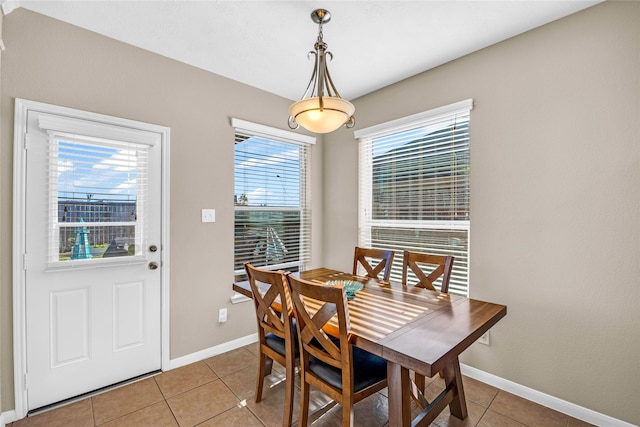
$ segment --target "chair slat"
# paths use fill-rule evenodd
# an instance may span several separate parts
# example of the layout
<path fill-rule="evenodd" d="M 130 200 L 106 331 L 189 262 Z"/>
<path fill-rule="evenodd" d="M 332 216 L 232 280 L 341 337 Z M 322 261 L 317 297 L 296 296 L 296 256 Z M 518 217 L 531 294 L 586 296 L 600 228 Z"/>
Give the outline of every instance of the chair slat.
<path fill-rule="evenodd" d="M 386 281 L 389 281 L 394 254 L 394 251 L 378 249 L 356 247 L 354 252 L 353 273 L 355 275 L 357 274 L 358 266 L 362 266 L 366 272 L 366 276 Z M 369 261 L 378 260 L 373 266 Z M 384 273 L 382 279 L 379 276 L 380 273 Z"/>
<path fill-rule="evenodd" d="M 432 290 L 437 290 L 433 284 L 438 278 L 442 277 L 440 292 L 447 293 L 454 259 L 454 257 L 449 255 L 439 255 L 404 251 L 403 256 L 403 269 L 402 284 L 408 286 L 408 270 L 411 270 L 419 281 L 416 285 L 422 287 Z M 425 272 L 426 265 L 431 265 L 428 276 Z"/>

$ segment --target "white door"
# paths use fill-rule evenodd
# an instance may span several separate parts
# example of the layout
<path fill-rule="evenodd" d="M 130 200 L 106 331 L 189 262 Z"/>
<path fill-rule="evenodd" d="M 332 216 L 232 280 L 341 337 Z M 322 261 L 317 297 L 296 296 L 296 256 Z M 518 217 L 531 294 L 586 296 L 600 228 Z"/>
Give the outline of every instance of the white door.
<path fill-rule="evenodd" d="M 27 410 L 31 410 L 161 369 L 161 244 L 161 134 L 118 124 L 102 122 L 54 114 L 33 109 L 26 113 L 25 253 L 24 258 L 26 316 L 26 379 Z"/>

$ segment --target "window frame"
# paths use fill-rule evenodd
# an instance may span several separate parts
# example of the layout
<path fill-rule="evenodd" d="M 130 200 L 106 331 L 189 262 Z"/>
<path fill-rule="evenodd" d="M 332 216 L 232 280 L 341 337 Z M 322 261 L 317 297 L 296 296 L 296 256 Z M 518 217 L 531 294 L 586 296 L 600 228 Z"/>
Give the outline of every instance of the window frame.
<path fill-rule="evenodd" d="M 231 123 L 234 130 L 234 141 L 237 141 L 239 135 L 253 137 L 259 137 L 273 142 L 298 146 L 302 149 L 299 168 L 300 179 L 300 206 L 245 206 L 234 203 L 234 275 L 237 280 L 245 277 L 244 269 L 236 269 L 236 243 L 235 239 L 236 213 L 241 212 L 300 212 L 300 239 L 299 258 L 294 261 L 255 266 L 271 270 L 282 269 L 292 269 L 296 267 L 303 270 L 310 261 L 311 257 L 311 148 L 316 142 L 316 138 L 311 136 L 296 133 L 235 118 L 231 118 Z M 234 167 L 234 198 L 238 195 L 235 186 L 236 171 Z M 236 158 L 236 154 L 234 149 L 234 165 Z"/>
<path fill-rule="evenodd" d="M 437 253 L 433 251 L 416 249 L 408 242 L 403 242 L 402 248 L 389 242 L 389 247 L 376 246 L 373 242 L 372 231 L 376 227 L 380 230 L 384 228 L 394 228 L 400 232 L 408 230 L 430 230 L 434 233 L 442 232 L 457 233 L 466 233 L 466 243 L 464 252 L 466 256 L 466 265 L 457 264 L 454 260 L 454 269 L 458 266 L 458 273 L 464 275 L 462 284 L 450 282 L 449 292 L 468 296 L 469 292 L 470 273 L 469 269 L 471 252 L 470 247 L 470 231 L 471 227 L 470 216 L 467 220 L 455 219 L 446 220 L 438 219 L 374 219 L 374 201 L 373 190 L 375 185 L 373 172 L 374 156 L 374 139 L 396 135 L 432 124 L 442 122 L 461 114 L 468 115 L 470 125 L 470 114 L 473 107 L 473 99 L 469 99 L 459 102 L 355 131 L 354 136 L 359 142 L 359 192 L 358 245 L 383 249 L 392 249 L 396 251 L 392 271 L 392 280 L 400 280 L 402 273 L 402 249 L 419 252 Z M 469 135 L 468 163 L 470 167 L 470 137 Z"/>

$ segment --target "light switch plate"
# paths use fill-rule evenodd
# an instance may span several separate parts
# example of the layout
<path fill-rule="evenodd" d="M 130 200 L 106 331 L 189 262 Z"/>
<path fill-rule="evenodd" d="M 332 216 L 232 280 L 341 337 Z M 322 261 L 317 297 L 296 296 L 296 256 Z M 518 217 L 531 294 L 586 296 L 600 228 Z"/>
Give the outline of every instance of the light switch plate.
<path fill-rule="evenodd" d="M 215 209 L 202 209 L 202 223 L 215 222 Z"/>

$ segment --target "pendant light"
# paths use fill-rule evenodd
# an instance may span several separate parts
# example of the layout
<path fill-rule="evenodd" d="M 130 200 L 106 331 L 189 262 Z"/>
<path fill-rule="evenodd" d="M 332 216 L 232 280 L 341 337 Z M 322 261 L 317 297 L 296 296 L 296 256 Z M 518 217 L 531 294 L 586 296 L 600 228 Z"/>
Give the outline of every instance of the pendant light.
<path fill-rule="evenodd" d="M 333 58 L 332 53 L 326 50 L 328 45 L 323 41 L 323 24 L 328 23 L 331 18 L 330 12 L 324 9 L 317 9 L 311 13 L 311 20 L 319 25 L 318 37 L 313 50 L 308 53 L 308 57 L 315 56 L 315 63 L 311 78 L 302 99 L 292 104 L 289 108 L 289 117 L 288 124 L 291 129 L 297 129 L 299 125 L 314 133 L 326 133 L 331 132 L 343 125 L 351 129 L 355 123 L 354 113 L 356 109 L 351 102 L 341 98 L 333 83 L 327 67 L 326 57 Z"/>

